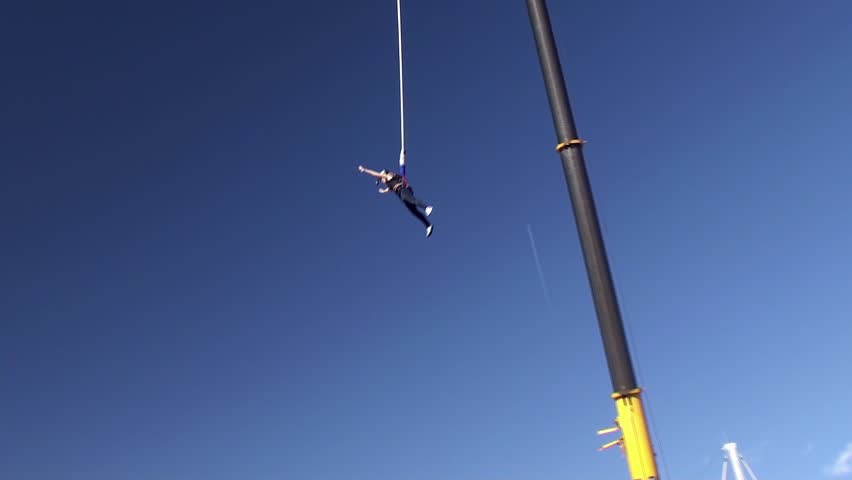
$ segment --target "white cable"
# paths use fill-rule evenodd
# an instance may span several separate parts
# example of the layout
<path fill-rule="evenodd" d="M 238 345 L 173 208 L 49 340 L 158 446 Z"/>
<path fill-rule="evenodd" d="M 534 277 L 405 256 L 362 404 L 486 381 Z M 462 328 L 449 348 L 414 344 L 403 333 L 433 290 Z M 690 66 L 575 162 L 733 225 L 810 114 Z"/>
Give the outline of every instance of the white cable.
<path fill-rule="evenodd" d="M 401 12 L 401 0 L 397 0 L 398 39 L 399 69 L 399 82 L 400 104 L 400 164 L 401 174 L 405 176 L 405 137 L 404 114 L 403 71 L 402 27 Z"/>

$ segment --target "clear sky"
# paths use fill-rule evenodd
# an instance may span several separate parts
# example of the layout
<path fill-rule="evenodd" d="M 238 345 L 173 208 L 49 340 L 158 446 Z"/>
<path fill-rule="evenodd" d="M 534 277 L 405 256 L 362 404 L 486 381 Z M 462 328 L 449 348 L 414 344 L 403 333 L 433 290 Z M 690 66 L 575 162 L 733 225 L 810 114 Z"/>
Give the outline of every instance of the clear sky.
<path fill-rule="evenodd" d="M 398 162 L 399 134 L 395 2 L 98 2 L 6 5 L 0 15 L 2 108 L 0 112 L 0 211 L 2 215 L 0 477 L 17 480 L 551 480 L 567 478 L 628 478 L 620 452 L 597 452 L 596 430 L 612 423 L 611 388 L 524 2 L 404 1 L 408 174 L 417 194 L 436 205 L 431 239 L 394 196 L 383 196 L 355 167 L 394 168 Z M 851 258 L 852 4 L 842 1 L 780 2 L 550 2 L 553 21 L 626 325 L 648 405 L 663 479 L 719 479 L 724 441 L 736 441 L 760 479 L 818 478 L 843 471 L 843 451 L 852 440 Z"/>

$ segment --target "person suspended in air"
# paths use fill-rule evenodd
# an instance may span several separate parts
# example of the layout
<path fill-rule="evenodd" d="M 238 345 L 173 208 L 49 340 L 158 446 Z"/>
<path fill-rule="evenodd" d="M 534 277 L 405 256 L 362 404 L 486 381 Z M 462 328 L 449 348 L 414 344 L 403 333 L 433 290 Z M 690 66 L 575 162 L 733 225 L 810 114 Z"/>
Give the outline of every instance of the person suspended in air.
<path fill-rule="evenodd" d="M 377 179 L 377 184 L 382 182 L 385 186 L 379 189 L 379 193 L 387 193 L 392 190 L 402 201 L 411 213 L 423 223 L 426 227 L 426 234 L 427 238 L 432 235 L 433 226 L 428 218 L 431 214 L 434 207 L 415 197 L 413 190 L 404 177 L 394 172 L 385 170 L 377 171 L 371 170 L 359 165 L 359 172 L 367 174 Z M 425 212 L 419 211 L 421 207 Z"/>

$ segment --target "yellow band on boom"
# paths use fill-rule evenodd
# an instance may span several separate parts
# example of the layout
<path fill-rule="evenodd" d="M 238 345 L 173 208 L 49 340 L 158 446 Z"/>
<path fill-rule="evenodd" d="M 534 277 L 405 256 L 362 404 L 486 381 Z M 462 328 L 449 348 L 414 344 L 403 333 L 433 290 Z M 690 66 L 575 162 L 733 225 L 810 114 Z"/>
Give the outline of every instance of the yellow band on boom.
<path fill-rule="evenodd" d="M 586 142 L 582 141 L 584 140 L 576 139 L 572 139 L 565 142 L 559 143 L 556 148 L 556 151 L 559 152 L 573 145 L 580 145 Z"/>
<path fill-rule="evenodd" d="M 612 394 L 611 393 L 611 398 L 615 400 L 628 396 L 636 396 L 640 394 L 641 392 L 641 388 L 637 388 L 623 392 L 616 392 Z"/>

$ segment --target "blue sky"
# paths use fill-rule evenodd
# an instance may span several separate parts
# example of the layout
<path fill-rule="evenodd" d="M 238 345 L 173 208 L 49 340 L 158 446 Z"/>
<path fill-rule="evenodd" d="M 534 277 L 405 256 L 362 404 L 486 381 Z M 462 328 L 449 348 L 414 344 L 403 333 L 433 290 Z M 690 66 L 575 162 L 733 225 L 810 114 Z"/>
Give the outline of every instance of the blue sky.
<path fill-rule="evenodd" d="M 395 3 L 324 2 L 206 2 L 8 6 L 0 20 L 3 59 L 2 181 L 2 413 L 0 477 L 25 480 L 268 479 L 548 480 L 567 477 L 626 478 L 626 465 L 618 451 L 598 453 L 595 431 L 612 423 L 610 384 L 524 2 L 405 2 L 407 173 L 417 193 L 435 205 L 435 232 L 430 239 L 395 197 L 381 195 L 356 166 L 395 167 L 399 149 Z M 848 132 L 852 131 L 849 2 L 660 2 L 549 2 L 554 25 L 624 317 L 652 420 L 663 478 L 719 479 L 724 441 L 736 441 L 760 478 L 848 476 L 852 425 L 843 403 L 850 395 L 852 281 Z M 528 231 L 533 232 L 550 306 L 537 271 Z"/>

